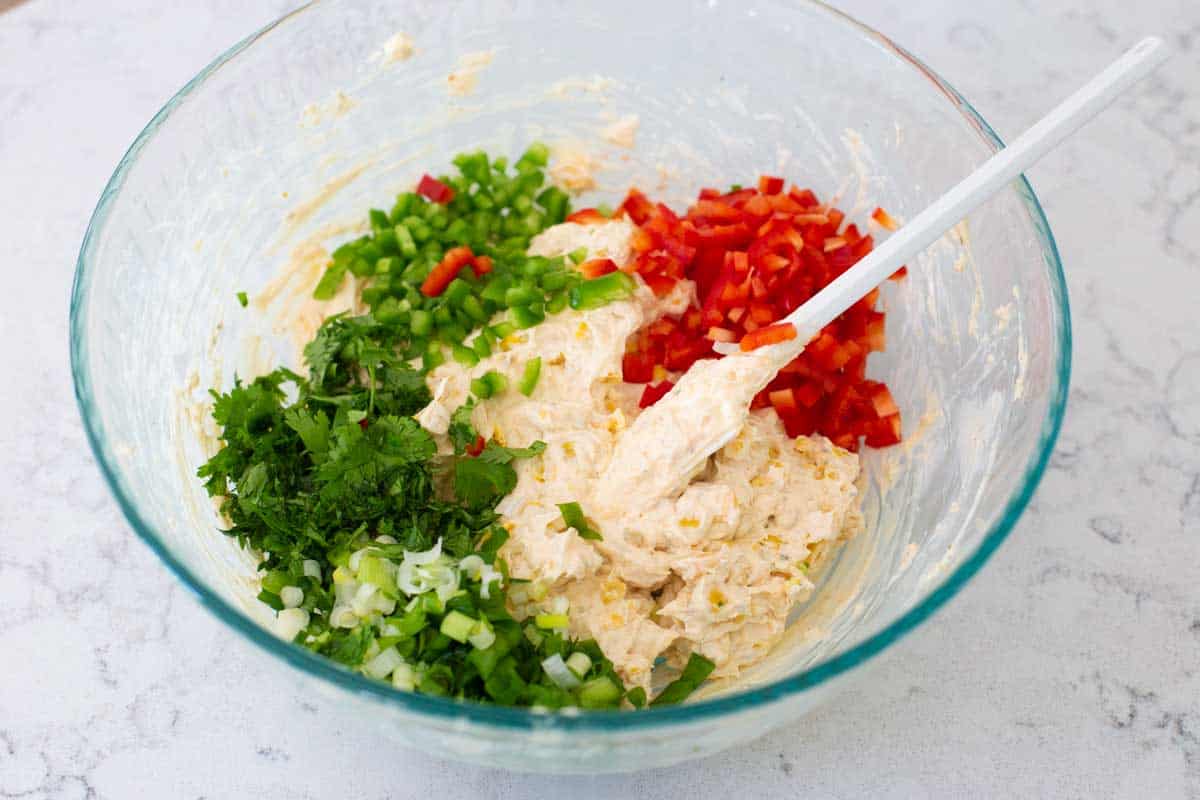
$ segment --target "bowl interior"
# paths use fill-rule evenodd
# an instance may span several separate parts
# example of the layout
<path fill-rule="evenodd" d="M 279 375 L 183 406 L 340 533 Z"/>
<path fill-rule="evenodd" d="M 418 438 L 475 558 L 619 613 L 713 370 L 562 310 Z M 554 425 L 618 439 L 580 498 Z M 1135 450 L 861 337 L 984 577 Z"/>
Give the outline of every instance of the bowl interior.
<path fill-rule="evenodd" d="M 1028 185 L 1020 181 L 920 257 L 906 280 L 885 286 L 889 349 L 871 357 L 870 373 L 889 382 L 904 413 L 906 444 L 865 456 L 867 532 L 841 549 L 822 574 L 822 588 L 799 613 L 783 646 L 734 685 L 709 688 L 718 698 L 652 714 L 545 718 L 393 693 L 274 640 L 253 622 L 267 612 L 252 599 L 252 560 L 215 532 L 218 518 L 193 474 L 214 434 L 206 419 L 207 391 L 282 363 L 297 366 L 297 351 L 279 320 L 313 311 L 303 300 L 321 264 L 321 250 L 355 235 L 369 207 L 386 207 L 423 172 L 444 172 L 453 154 L 473 147 L 516 156 L 532 139 L 548 142 L 559 163 L 585 163 L 597 180 L 577 204 L 614 203 L 631 184 L 681 209 L 701 186 L 724 186 L 775 173 L 838 203 L 862 228 L 877 204 L 902 220 L 916 213 L 992 152 L 997 142 L 973 110 L 915 61 L 883 39 L 817 4 L 776 3 L 607 2 L 601 7 L 526 2 L 400 3 L 320 2 L 296 13 L 235 49 L 194 81 L 156 117 L 122 163 L 101 201 L 81 254 L 73 302 L 73 358 L 80 404 L 98 457 L 135 528 L 225 620 L 341 693 L 347 689 L 422 720 L 455 718 L 488 725 L 614 732 L 768 708 L 796 695 L 818 699 L 831 679 L 886 646 L 956 590 L 1005 536 L 1033 489 L 1055 434 L 1065 394 L 1069 345 L 1065 290 L 1049 231 Z M 635 148 L 615 143 L 610 125 L 637 117 Z M 414 40 L 411 59 L 391 58 L 387 41 L 401 31 Z M 234 298 L 243 289 L 256 301 L 246 310 Z M 452 93 L 450 74 L 474 89 Z"/>

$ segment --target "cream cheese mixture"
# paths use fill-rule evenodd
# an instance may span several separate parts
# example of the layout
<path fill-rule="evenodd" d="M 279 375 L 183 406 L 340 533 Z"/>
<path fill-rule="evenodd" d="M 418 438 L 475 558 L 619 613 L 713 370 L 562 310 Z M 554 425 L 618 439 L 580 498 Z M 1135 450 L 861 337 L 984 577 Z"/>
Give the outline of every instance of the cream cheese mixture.
<path fill-rule="evenodd" d="M 805 572 L 822 546 L 858 532 L 862 524 L 857 499 L 858 457 L 819 436 L 788 439 L 773 410 L 754 411 L 734 439 L 698 464 L 670 462 L 701 450 L 706 431 L 703 419 L 689 427 L 696 439 L 634 454 L 620 444 L 638 410 L 640 387 L 623 384 L 620 364 L 629 336 L 663 313 L 681 313 L 693 299 L 694 286 L 683 280 L 669 296 L 659 299 L 643 285 L 633 297 L 585 312 L 568 310 L 513 335 L 474 367 L 448 361 L 426 376 L 435 399 L 416 416 L 448 455 L 452 450 L 447 435 L 451 413 L 468 399 L 470 381 L 492 370 L 515 379 L 532 357 L 542 358 L 541 377 L 531 398 L 512 391 L 478 402 L 472 416 L 477 430 L 505 445 L 522 447 L 540 439 L 548 446 L 543 454 L 517 463 L 518 485 L 496 508 L 511 536 L 501 551 L 514 578 L 528 580 L 509 589 L 516 616 L 569 611 L 572 638 L 594 638 L 627 684 L 648 686 L 652 668 L 660 656 L 679 666 L 693 650 L 716 662 L 715 676 L 731 676 L 765 656 L 782 634 L 791 609 L 814 588 Z M 610 258 L 621 267 L 629 261 L 632 223 L 616 221 L 598 225 L 561 224 L 544 231 L 531 243 L 530 255 L 558 256 L 586 247 L 589 258 Z M 588 541 L 566 526 L 557 504 L 578 501 L 602 539 Z M 709 369 L 690 390 L 722 394 L 737 376 L 729 369 Z M 654 476 L 687 475 L 686 485 Z"/>

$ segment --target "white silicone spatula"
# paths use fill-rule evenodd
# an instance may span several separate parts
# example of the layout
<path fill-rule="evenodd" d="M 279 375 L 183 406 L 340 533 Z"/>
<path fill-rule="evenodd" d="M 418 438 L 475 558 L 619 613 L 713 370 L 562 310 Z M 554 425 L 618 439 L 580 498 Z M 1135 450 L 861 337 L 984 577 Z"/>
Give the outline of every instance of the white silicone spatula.
<path fill-rule="evenodd" d="M 746 422 L 749 401 L 825 326 L 1023 172 L 1165 60 L 1168 54 L 1161 38 L 1146 37 L 1025 132 L 883 242 L 878 247 L 783 320 L 796 326 L 797 338 L 740 355 L 737 344 L 718 345 L 716 349 L 734 358 L 697 362 L 665 397 L 638 417 L 618 445 L 601 486 L 601 502 L 622 503 L 632 496 L 660 496 L 682 486 L 706 458 L 733 438 Z M 651 462 L 644 458 L 647 453 L 657 454 Z"/>
<path fill-rule="evenodd" d="M 882 244 L 786 318 L 797 328 L 799 344 L 794 347 L 797 351 L 819 331 L 908 261 L 938 239 L 962 219 L 1048 153 L 1086 122 L 1103 110 L 1130 87 L 1158 67 L 1169 55 L 1162 41 L 1156 37 L 1146 37 L 1017 138 L 887 239 Z"/>

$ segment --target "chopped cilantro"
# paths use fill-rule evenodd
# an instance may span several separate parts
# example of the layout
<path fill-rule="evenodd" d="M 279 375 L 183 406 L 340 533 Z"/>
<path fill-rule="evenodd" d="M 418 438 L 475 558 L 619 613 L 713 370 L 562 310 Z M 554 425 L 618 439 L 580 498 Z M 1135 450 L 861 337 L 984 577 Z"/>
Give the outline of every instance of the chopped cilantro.
<path fill-rule="evenodd" d="M 516 164 L 516 176 L 505 173 L 506 162 L 477 152 L 454 159 L 464 179 L 441 178 L 457 193 L 446 205 L 431 204 L 411 192 L 400 196 L 391 212 L 371 211 L 372 234 L 338 247 L 313 296 L 331 299 L 349 272 L 358 278 L 371 314 L 329 316 L 305 348 L 306 376 L 282 368 L 214 395 L 213 416 L 222 432 L 223 447 L 197 471 L 211 497 L 219 498 L 230 536 L 261 557 L 262 602 L 301 623 L 292 640 L 343 665 L 406 690 L 477 701 L 526 706 L 616 708 L 624 699 L 639 709 L 647 703 L 641 687 L 628 691 L 595 642 L 569 640 L 564 627 L 538 628 L 538 613 L 521 622 L 508 613 L 506 594 L 512 579 L 500 552 L 509 535 L 495 511 L 496 504 L 518 484 L 514 461 L 541 455 L 545 442 L 512 448 L 482 438 L 472 424 L 473 398 L 452 413 L 448 433 L 454 456 L 438 455 L 435 439 L 412 417 L 432 400 L 423 373 L 410 365 L 423 362 L 426 372 L 445 359 L 443 346 L 461 343 L 460 332 L 487 322 L 514 283 L 531 291 L 530 263 L 560 275 L 562 263 L 530 262 L 524 253 L 529 237 L 568 214 L 567 196 L 557 189 L 541 190 L 546 149 L 535 145 Z M 471 245 L 495 260 L 489 291 L 467 282 L 440 298 L 425 297 L 418 289 L 445 246 Z M 473 228 L 485 194 L 496 192 L 527 211 L 521 218 L 506 218 L 502 239 Z M 558 686 L 541 664 L 553 656 L 581 666 L 578 688 Z M 691 664 L 656 702 L 677 702 L 706 676 Z M 518 330 L 515 323 L 501 321 L 478 335 L 476 358 L 487 357 L 491 345 Z M 576 503 L 561 505 L 564 519 L 585 538 L 599 539 Z M 485 375 L 485 395 L 505 392 L 507 379 L 495 372 Z M 531 394 L 541 361 L 527 366 L 518 390 Z M 546 278 L 562 294 L 574 283 Z"/>

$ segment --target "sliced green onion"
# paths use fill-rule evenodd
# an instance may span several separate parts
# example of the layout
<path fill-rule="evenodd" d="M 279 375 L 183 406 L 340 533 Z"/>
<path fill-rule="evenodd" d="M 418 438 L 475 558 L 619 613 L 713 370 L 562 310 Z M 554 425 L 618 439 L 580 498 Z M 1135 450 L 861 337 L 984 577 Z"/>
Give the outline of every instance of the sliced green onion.
<path fill-rule="evenodd" d="M 589 709 L 616 708 L 621 698 L 621 688 L 609 677 L 604 674 L 584 682 L 580 687 L 578 696 L 581 707 Z"/>
<path fill-rule="evenodd" d="M 571 654 L 565 661 L 566 665 L 575 675 L 581 679 L 586 675 L 591 668 L 592 664 L 591 658 L 585 653 L 580 650 Z"/>
<path fill-rule="evenodd" d="M 465 643 L 474 630 L 478 621 L 454 609 L 448 613 L 443 619 L 439 629 L 441 633 L 458 642 Z"/>
<path fill-rule="evenodd" d="M 362 583 L 374 585 L 385 595 L 393 599 L 399 598 L 399 592 L 394 575 L 388 562 L 378 557 L 367 555 L 361 559 L 357 573 L 357 580 Z"/>
<path fill-rule="evenodd" d="M 417 676 L 415 671 L 410 664 L 401 664 L 393 671 L 391 676 L 392 684 L 395 688 L 406 691 L 413 691 L 415 688 Z"/>
<path fill-rule="evenodd" d="M 281 592 L 283 588 L 291 584 L 291 579 L 286 572 L 278 570 L 272 570 L 265 575 L 261 581 L 261 585 L 264 590 L 272 594 L 277 595 Z"/>
<path fill-rule="evenodd" d="M 569 625 L 569 618 L 567 614 L 537 614 L 534 621 L 537 627 L 543 629 L 566 629 Z"/>
<path fill-rule="evenodd" d="M 555 653 L 541 662 L 543 669 L 552 682 L 560 688 L 568 690 L 576 688 L 580 685 L 579 677 L 573 674 L 559 654 Z"/>
<path fill-rule="evenodd" d="M 652 700 L 651 705 L 662 705 L 679 703 L 685 699 L 706 680 L 716 666 L 713 662 L 699 653 L 693 652 L 679 677 L 665 687 L 661 693 Z"/>
<path fill-rule="evenodd" d="M 540 647 L 546 636 L 534 626 L 526 625 L 523 629 L 523 633 L 525 637 L 535 648 Z"/>
<path fill-rule="evenodd" d="M 422 610 L 427 614 L 438 615 L 444 613 L 445 609 L 445 602 L 433 591 L 420 595 Z"/>
<path fill-rule="evenodd" d="M 530 397 L 534 391 L 540 379 L 542 361 L 540 357 L 535 357 L 527 361 L 517 388 L 519 392 L 526 397 Z"/>
<path fill-rule="evenodd" d="M 495 642 L 497 637 L 494 631 L 486 620 L 479 620 L 468 638 L 473 647 L 479 650 L 484 650 L 492 646 Z"/>
<path fill-rule="evenodd" d="M 400 666 L 404 663 L 403 658 L 394 646 L 383 650 L 373 658 L 364 664 L 362 668 L 364 673 L 373 678 L 381 680 L 388 677 Z"/>
<path fill-rule="evenodd" d="M 248 296 L 246 292 L 242 291 L 236 293 L 236 297 L 239 303 L 243 308 L 248 306 Z"/>
<path fill-rule="evenodd" d="M 422 358 L 422 366 L 424 371 L 428 372 L 445 363 L 445 356 L 444 352 L 440 346 L 436 344 L 431 344 L 429 349 L 425 353 Z"/>
<path fill-rule="evenodd" d="M 588 251 L 586 247 L 580 247 L 568 253 L 568 256 L 574 264 L 578 265 L 587 259 Z"/>

